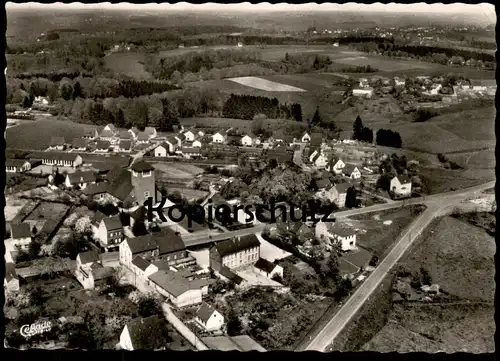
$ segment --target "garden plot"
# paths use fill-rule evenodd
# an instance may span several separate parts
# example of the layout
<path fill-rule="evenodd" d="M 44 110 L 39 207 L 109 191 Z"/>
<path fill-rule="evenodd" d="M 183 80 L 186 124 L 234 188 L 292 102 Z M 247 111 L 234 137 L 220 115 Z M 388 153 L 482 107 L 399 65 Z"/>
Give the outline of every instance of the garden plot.
<path fill-rule="evenodd" d="M 251 77 L 242 77 L 226 79 L 233 82 L 250 87 L 262 90 L 273 92 L 305 92 L 305 90 L 300 88 L 275 82 L 260 78 L 249 76 Z"/>

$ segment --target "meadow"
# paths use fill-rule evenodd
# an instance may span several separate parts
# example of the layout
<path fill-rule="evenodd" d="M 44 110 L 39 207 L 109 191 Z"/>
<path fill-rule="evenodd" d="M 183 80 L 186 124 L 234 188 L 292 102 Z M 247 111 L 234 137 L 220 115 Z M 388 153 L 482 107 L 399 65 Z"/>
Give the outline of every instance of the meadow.
<path fill-rule="evenodd" d="M 261 90 L 272 92 L 304 92 L 305 90 L 300 88 L 264 79 L 257 77 L 249 76 L 247 77 L 230 78 L 226 80 L 228 80 L 245 86 L 255 88 Z"/>
<path fill-rule="evenodd" d="M 122 73 L 131 76 L 137 80 L 149 80 L 153 79 L 152 74 L 146 71 L 144 65 L 145 57 L 145 53 L 135 52 L 118 52 L 107 55 L 104 59 L 106 66 L 112 70 L 117 73 Z"/>

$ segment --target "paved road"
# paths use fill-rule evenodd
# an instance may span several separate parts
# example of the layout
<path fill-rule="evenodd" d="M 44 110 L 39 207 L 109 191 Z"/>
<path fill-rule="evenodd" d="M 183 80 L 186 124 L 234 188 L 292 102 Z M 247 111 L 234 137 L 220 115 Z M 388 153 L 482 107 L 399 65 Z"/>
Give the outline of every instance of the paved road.
<path fill-rule="evenodd" d="M 455 205 L 459 204 L 461 200 L 476 195 L 485 190 L 494 186 L 494 182 L 490 182 L 485 184 L 461 190 L 426 197 L 418 199 L 406 200 L 407 204 L 426 204 L 427 208 L 410 226 L 402 235 L 388 255 L 383 259 L 377 267 L 367 278 L 341 308 L 317 335 L 302 348 L 298 350 L 325 351 L 342 330 L 354 316 L 364 303 L 380 284 L 384 278 L 408 249 L 415 240 L 430 223 L 435 217 L 441 215 L 444 211 L 452 209 Z M 385 209 L 392 208 L 395 204 L 381 205 Z M 374 206 L 362 209 L 372 211 L 375 207 L 380 208 L 379 206 Z"/>

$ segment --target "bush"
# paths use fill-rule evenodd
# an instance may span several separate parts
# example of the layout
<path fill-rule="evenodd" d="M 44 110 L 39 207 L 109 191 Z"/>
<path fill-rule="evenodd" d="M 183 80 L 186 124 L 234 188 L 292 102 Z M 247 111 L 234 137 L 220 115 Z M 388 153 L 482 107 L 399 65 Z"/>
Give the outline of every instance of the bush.
<path fill-rule="evenodd" d="M 420 108 L 415 111 L 415 112 L 413 116 L 414 122 L 424 122 L 438 115 L 437 111 L 430 109 Z"/>

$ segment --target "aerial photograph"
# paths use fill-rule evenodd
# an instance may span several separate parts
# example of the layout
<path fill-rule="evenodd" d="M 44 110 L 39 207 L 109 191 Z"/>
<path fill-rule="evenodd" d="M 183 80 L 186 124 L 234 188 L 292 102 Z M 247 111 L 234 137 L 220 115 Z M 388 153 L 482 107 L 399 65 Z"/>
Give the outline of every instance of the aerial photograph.
<path fill-rule="evenodd" d="M 4 346 L 10 353 L 18 350 L 221 351 L 417 352 L 495 354 L 495 291 L 496 215 L 495 180 L 496 12 L 493 4 L 333 4 L 208 3 L 204 4 L 6 3 L 5 203 Z"/>

